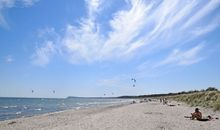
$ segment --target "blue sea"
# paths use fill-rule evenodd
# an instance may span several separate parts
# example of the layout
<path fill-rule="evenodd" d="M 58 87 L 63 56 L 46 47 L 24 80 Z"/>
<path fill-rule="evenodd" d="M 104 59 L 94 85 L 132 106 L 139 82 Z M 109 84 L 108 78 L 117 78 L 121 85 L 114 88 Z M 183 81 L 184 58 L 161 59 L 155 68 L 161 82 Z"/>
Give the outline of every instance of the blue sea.
<path fill-rule="evenodd" d="M 129 100 L 128 99 L 108 98 L 64 98 L 60 99 L 48 98 L 0 98 L 0 121 L 5 120 L 23 117 L 27 117 L 46 113 L 61 111 L 69 109 L 76 109 L 89 108 L 94 107 L 111 105 L 115 104 L 119 104 L 123 102 L 128 102 Z"/>

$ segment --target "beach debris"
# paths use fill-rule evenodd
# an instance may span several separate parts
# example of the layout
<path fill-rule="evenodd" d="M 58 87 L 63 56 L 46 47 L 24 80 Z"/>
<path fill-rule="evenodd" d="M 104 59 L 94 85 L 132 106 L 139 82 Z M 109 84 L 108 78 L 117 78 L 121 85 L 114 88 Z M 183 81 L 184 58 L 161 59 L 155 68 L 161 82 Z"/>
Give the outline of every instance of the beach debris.
<path fill-rule="evenodd" d="M 163 115 L 163 113 L 159 112 L 146 112 L 143 114 L 150 114 L 159 115 Z"/>
<path fill-rule="evenodd" d="M 165 127 L 163 126 L 158 126 L 158 129 L 161 130 L 165 130 Z"/>
<path fill-rule="evenodd" d="M 158 126 L 157 128 L 160 130 L 165 130 L 165 127 L 163 126 Z"/>
<path fill-rule="evenodd" d="M 184 118 L 191 118 L 191 116 L 184 116 Z"/>
<path fill-rule="evenodd" d="M 169 104 L 168 106 L 172 106 L 170 107 L 177 106 L 173 104 Z"/>
<path fill-rule="evenodd" d="M 12 121 L 7 124 L 10 125 L 17 123 L 16 121 Z"/>

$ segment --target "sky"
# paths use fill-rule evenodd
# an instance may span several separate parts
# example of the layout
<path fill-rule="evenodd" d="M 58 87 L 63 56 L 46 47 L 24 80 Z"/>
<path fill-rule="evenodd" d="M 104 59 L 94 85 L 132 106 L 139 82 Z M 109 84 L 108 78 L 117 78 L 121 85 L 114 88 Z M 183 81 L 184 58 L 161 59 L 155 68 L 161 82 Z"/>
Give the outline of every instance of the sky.
<path fill-rule="evenodd" d="M 220 0 L 123 0 L 11 0 L 0 0 L 0 97 L 47 97 L 56 98 L 71 96 L 108 96 L 137 95 L 174 92 L 205 89 L 210 86 L 220 89 Z M 130 80 L 136 78 L 136 82 Z"/>

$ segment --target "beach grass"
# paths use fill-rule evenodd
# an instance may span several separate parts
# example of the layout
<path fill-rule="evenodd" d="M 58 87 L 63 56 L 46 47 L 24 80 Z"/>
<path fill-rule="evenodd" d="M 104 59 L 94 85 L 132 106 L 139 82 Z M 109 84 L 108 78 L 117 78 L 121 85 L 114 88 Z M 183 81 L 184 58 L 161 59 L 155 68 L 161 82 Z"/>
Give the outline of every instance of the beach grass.
<path fill-rule="evenodd" d="M 220 91 L 201 91 L 197 92 L 184 94 L 181 94 L 173 96 L 170 96 L 169 98 L 177 101 L 184 102 L 190 105 L 191 106 L 195 107 L 196 106 L 201 106 L 207 108 L 213 108 L 215 111 L 220 110 Z"/>

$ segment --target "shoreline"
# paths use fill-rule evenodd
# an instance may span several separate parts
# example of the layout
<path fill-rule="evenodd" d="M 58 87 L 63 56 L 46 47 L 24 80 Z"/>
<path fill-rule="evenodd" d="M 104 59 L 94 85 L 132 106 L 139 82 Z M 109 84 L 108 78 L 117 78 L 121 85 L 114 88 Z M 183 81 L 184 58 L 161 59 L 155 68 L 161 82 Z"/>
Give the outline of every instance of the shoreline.
<path fill-rule="evenodd" d="M 0 98 L 1 105 L 0 106 L 0 121 L 9 120 L 20 118 L 31 117 L 44 114 L 58 112 L 73 109 L 77 110 L 78 109 L 94 108 L 99 107 L 113 105 L 121 104 L 122 103 L 131 102 L 130 100 L 126 99 L 114 99 L 110 98 L 106 99 L 97 98 L 99 99 L 89 98 L 77 98 L 61 100 L 59 99 L 33 99 L 33 100 L 28 98 L 24 99 L 25 98 L 12 98 L 4 99 Z"/>
<path fill-rule="evenodd" d="M 10 119 L 0 120 L 0 123 L 6 121 L 12 121 L 22 119 L 35 117 L 42 116 L 46 116 L 52 114 L 58 114 L 63 112 L 72 111 L 88 110 L 97 109 L 116 107 L 127 105 L 131 103 L 131 101 L 128 101 L 124 102 L 111 104 L 107 104 L 103 105 L 105 104 L 95 106 L 85 107 L 76 107 L 63 110 L 59 110 L 57 111 L 44 113 L 27 116 L 24 116 Z"/>
<path fill-rule="evenodd" d="M 96 130 L 98 129 L 103 130 L 107 129 L 114 130 L 132 130 L 136 129 L 140 130 L 144 129 L 149 130 L 162 130 L 160 129 L 181 130 L 191 129 L 198 130 L 202 129 L 211 130 L 218 130 L 220 127 L 220 120 L 216 120 L 205 122 L 187 119 L 183 117 L 188 114 L 194 111 L 194 108 L 183 104 L 178 105 L 174 102 L 171 103 L 176 105 L 171 107 L 172 106 L 162 105 L 161 103 L 153 101 L 154 102 L 149 102 L 130 104 L 121 104 L 102 107 L 81 109 L 77 110 L 73 109 L 56 112 L 39 115 L 31 117 L 14 119 L 10 120 L 0 121 L 0 129 L 9 130 L 15 129 L 18 130 L 30 130 L 28 129 L 37 130 L 47 130 L 45 129 L 57 130 L 62 129 L 67 130 L 71 129 L 84 130 Z M 220 112 L 214 112 L 209 109 L 200 108 L 204 116 L 207 115 L 214 114 L 214 116 L 220 117 Z M 8 123 L 15 121 L 13 122 L 15 123 L 9 124 Z"/>

